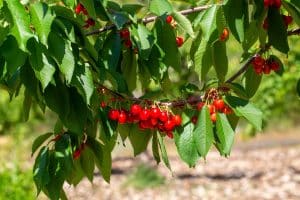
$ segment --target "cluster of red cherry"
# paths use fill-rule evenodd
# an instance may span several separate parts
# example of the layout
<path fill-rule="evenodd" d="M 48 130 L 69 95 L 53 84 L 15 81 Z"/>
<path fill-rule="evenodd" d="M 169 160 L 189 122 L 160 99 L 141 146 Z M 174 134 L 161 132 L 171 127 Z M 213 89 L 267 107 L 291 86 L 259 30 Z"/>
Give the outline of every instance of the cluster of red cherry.
<path fill-rule="evenodd" d="M 132 41 L 130 39 L 130 30 L 129 32 L 128 28 L 125 28 L 121 30 L 120 29 L 119 34 L 124 43 L 125 47 L 130 48 L 132 47 Z"/>
<path fill-rule="evenodd" d="M 166 110 L 162 110 L 156 106 L 146 107 L 142 108 L 139 104 L 132 104 L 129 111 L 124 109 L 117 110 L 113 108 L 109 110 L 108 117 L 111 121 L 116 121 L 120 124 L 130 123 L 134 123 L 138 124 L 139 128 L 142 130 L 150 129 L 153 130 L 157 130 L 161 132 L 166 134 L 169 138 L 173 138 L 173 132 L 175 128 L 181 125 L 182 119 L 180 115 L 175 115 L 170 112 Z"/>
<path fill-rule="evenodd" d="M 293 22 L 293 18 L 292 16 L 282 15 L 282 18 L 286 27 L 286 28 Z M 268 29 L 269 25 L 268 19 L 266 18 L 263 23 L 263 27 L 266 31 Z"/>
<path fill-rule="evenodd" d="M 275 60 L 271 59 L 265 59 L 259 55 L 253 58 L 252 63 L 255 73 L 256 71 L 256 74 L 260 75 L 264 73 L 265 74 L 270 74 L 272 70 L 274 71 L 278 71 L 280 69 L 280 65 Z"/>
<path fill-rule="evenodd" d="M 280 8 L 282 3 L 281 4 L 281 0 L 264 0 L 264 6 L 267 7 L 274 6 L 274 7 L 279 9 Z"/>
<path fill-rule="evenodd" d="M 88 13 L 86 9 L 83 5 L 84 4 L 79 3 L 76 7 L 75 9 L 75 13 L 78 15 L 82 13 L 86 16 L 88 16 Z M 85 21 L 85 25 L 82 27 L 86 28 L 86 29 L 95 25 L 95 21 L 92 18 L 88 17 Z"/>
<path fill-rule="evenodd" d="M 166 18 L 166 23 L 171 25 L 171 26 L 175 28 L 176 26 L 176 22 L 171 15 L 168 15 Z M 178 47 L 181 47 L 182 46 L 184 42 L 184 38 L 181 36 L 177 36 L 176 39 L 176 43 Z"/>
<path fill-rule="evenodd" d="M 227 115 L 232 114 L 233 112 L 231 108 L 227 105 L 226 104 L 222 98 L 217 98 L 219 99 L 215 99 L 212 103 L 207 105 L 208 109 L 209 109 L 210 117 L 212 122 L 215 123 L 217 119 L 217 112 L 223 113 Z M 204 102 L 199 102 L 197 105 L 197 110 L 200 112 L 205 104 Z M 196 124 L 198 120 L 198 115 L 197 117 L 196 115 L 191 118 L 192 123 Z"/>

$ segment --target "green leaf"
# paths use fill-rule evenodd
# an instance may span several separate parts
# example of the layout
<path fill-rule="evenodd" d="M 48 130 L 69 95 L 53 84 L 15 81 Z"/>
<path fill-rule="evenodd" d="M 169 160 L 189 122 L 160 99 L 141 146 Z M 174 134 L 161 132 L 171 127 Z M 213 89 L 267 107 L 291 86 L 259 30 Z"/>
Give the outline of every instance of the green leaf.
<path fill-rule="evenodd" d="M 150 11 L 158 16 L 161 16 L 165 14 L 170 13 L 173 11 L 173 7 L 172 6 L 169 2 L 168 0 L 151 0 L 150 3 Z"/>
<path fill-rule="evenodd" d="M 31 22 L 34 27 L 37 34 L 41 43 L 42 43 L 47 46 L 47 42 L 48 36 L 51 30 L 51 26 L 55 17 L 55 15 L 49 7 L 44 3 L 37 2 L 37 3 L 32 4 L 30 8 Z"/>
<path fill-rule="evenodd" d="M 251 65 L 248 69 L 245 74 L 245 90 L 247 94 L 248 98 L 250 98 L 254 96 L 258 89 L 260 85 L 262 78 L 262 76 L 257 74 L 256 73 Z"/>
<path fill-rule="evenodd" d="M 181 134 L 176 133 L 175 136 L 175 142 L 177 149 L 178 152 L 182 160 L 186 162 L 189 166 L 190 167 L 194 167 L 196 164 L 199 158 L 199 155 L 197 149 L 196 143 L 193 134 L 194 125 L 191 123 L 189 123 L 183 127 L 185 128 Z"/>
<path fill-rule="evenodd" d="M 13 24 L 13 26 L 11 30 L 11 34 L 15 37 L 19 45 L 20 49 L 26 52 L 26 45 L 28 40 L 33 36 L 30 29 L 30 18 L 24 7 L 21 3 L 20 0 L 8 0 L 10 1 L 6 1 L 6 2 L 11 13 Z"/>
<path fill-rule="evenodd" d="M 189 34 L 191 38 L 194 38 L 195 37 L 192 25 L 189 19 L 187 18 L 183 15 L 178 12 L 173 12 L 172 15 L 173 16 L 175 21 L 176 21 L 178 25 L 181 29 Z"/>
<path fill-rule="evenodd" d="M 76 0 L 63 0 L 64 4 L 66 4 L 68 7 L 73 8 L 75 6 Z"/>
<path fill-rule="evenodd" d="M 53 135 L 53 133 L 45 133 L 45 134 L 38 136 L 34 141 L 32 145 L 32 151 L 31 156 L 33 156 L 33 155 L 36 151 L 49 137 Z"/>
<path fill-rule="evenodd" d="M 242 98 L 247 99 L 249 98 L 247 92 L 243 86 L 238 83 L 232 82 L 234 83 L 225 83 L 224 86 L 229 88 L 238 96 Z"/>
<path fill-rule="evenodd" d="M 72 149 L 70 136 L 68 134 L 64 134 L 62 135 L 61 135 L 60 139 L 55 142 L 55 159 L 58 163 L 59 161 L 60 169 L 62 172 L 63 170 L 64 177 L 69 176 L 72 172 L 73 164 Z"/>
<path fill-rule="evenodd" d="M 111 32 L 107 37 L 105 41 L 103 46 L 102 51 L 99 52 L 99 57 L 103 63 L 105 68 L 111 71 L 116 71 L 119 61 L 121 53 L 121 40 L 119 34 L 115 32 Z"/>
<path fill-rule="evenodd" d="M 247 1 L 239 0 L 226 0 L 223 7 L 224 9 L 224 13 L 227 20 L 228 25 L 231 31 L 234 36 L 239 42 L 243 42 L 244 40 L 245 34 L 245 30 L 248 25 L 248 3 Z"/>
<path fill-rule="evenodd" d="M 114 134 L 117 128 L 117 123 L 114 121 L 109 120 L 107 116 L 108 116 L 109 109 L 107 108 L 100 108 L 99 113 L 100 123 L 104 132 L 107 141 L 108 140 L 114 135 Z"/>
<path fill-rule="evenodd" d="M 84 172 L 87 177 L 91 182 L 93 181 L 94 173 L 94 169 L 95 165 L 94 160 L 94 156 L 93 152 L 90 148 L 89 146 L 85 146 L 83 150 L 82 151 L 80 158 L 81 165 Z"/>
<path fill-rule="evenodd" d="M 137 59 L 134 53 L 130 50 L 125 52 L 124 52 L 122 61 L 121 65 L 122 67 L 122 71 L 128 87 L 129 92 L 130 91 L 134 91 L 137 87 L 139 82 L 138 79 L 138 70 Z"/>
<path fill-rule="evenodd" d="M 213 126 L 207 106 L 204 106 L 199 114 L 197 123 L 195 129 L 193 133 L 194 138 L 197 148 L 199 154 L 205 158 L 207 154 L 210 149 L 213 142 Z"/>
<path fill-rule="evenodd" d="M 181 68 L 181 57 L 180 53 L 176 44 L 176 36 L 172 27 L 168 25 L 163 24 L 159 19 L 155 24 L 155 36 L 157 39 L 157 43 L 161 50 L 165 53 L 162 61 L 167 67 L 171 66 L 176 70 L 180 70 Z"/>
<path fill-rule="evenodd" d="M 220 148 L 221 150 L 221 155 L 229 156 L 231 151 L 232 146 L 234 142 L 234 131 L 231 126 L 225 114 L 221 113 L 217 113 L 216 131 L 218 139 L 217 144 Z"/>
<path fill-rule="evenodd" d="M 226 74 L 227 74 L 228 70 L 228 61 L 226 47 L 226 43 L 221 41 L 218 41 L 214 43 L 213 48 L 213 52 L 212 54 L 214 66 L 215 70 L 216 70 L 217 76 L 220 82 L 224 82 Z"/>
<path fill-rule="evenodd" d="M 298 8 L 293 3 L 285 1 L 282 1 L 282 4 L 284 7 L 293 18 L 293 20 L 298 24 L 296 25 L 300 26 L 300 4 Z"/>
<path fill-rule="evenodd" d="M 287 54 L 289 50 L 289 46 L 287 38 L 288 37 L 287 33 L 287 29 L 285 25 L 281 15 L 278 9 L 273 7 L 270 7 L 268 11 L 268 21 L 272 23 L 269 23 L 268 32 L 269 41 L 271 45 L 279 51 L 283 53 Z"/>
<path fill-rule="evenodd" d="M 97 167 L 100 171 L 105 181 L 110 182 L 111 170 L 112 162 L 111 153 L 110 149 L 107 148 L 103 145 L 94 139 L 88 138 L 88 143 L 90 146 L 94 154 L 95 163 Z"/>
<path fill-rule="evenodd" d="M 247 120 L 259 131 L 261 131 L 262 127 L 262 112 L 248 101 L 234 96 L 226 96 L 226 101 L 229 105 L 234 111 L 237 116 L 243 117 Z"/>
<path fill-rule="evenodd" d="M 147 149 L 148 144 L 152 136 L 151 132 L 146 130 L 140 131 L 138 127 L 134 125 L 130 131 L 129 135 L 129 139 L 134 151 L 134 156 L 136 156 L 143 152 Z"/>
<path fill-rule="evenodd" d="M 40 44 L 34 39 L 30 39 L 28 43 L 28 49 L 30 52 L 29 61 L 35 73 L 37 79 L 41 82 L 43 91 L 46 88 L 51 81 L 55 72 L 55 67 L 53 66 L 54 62 L 48 57 L 48 53 L 45 47 Z"/>
<path fill-rule="evenodd" d="M 26 60 L 27 56 L 23 51 L 18 48 L 18 44 L 15 38 L 9 35 L 0 48 L 0 54 L 2 55 L 6 62 L 6 68 L 9 74 L 12 75 L 17 71 L 17 69 L 24 65 Z"/>
<path fill-rule="evenodd" d="M 171 167 L 167 153 L 165 145 L 162 137 L 161 134 L 158 133 L 157 136 L 158 136 L 158 140 L 161 152 L 162 159 L 167 168 L 171 171 L 172 171 Z"/>
<path fill-rule="evenodd" d="M 257 26 L 256 21 L 252 21 L 247 28 L 245 32 L 245 35 L 244 40 L 242 44 L 244 51 L 248 51 L 255 43 L 257 40 L 259 35 L 259 31 L 257 30 Z"/>
<path fill-rule="evenodd" d="M 80 3 L 82 3 L 86 9 L 88 13 L 89 16 L 95 19 L 96 19 L 96 12 L 94 2 L 94 0 L 83 0 L 85 1 L 80 1 Z"/>
<path fill-rule="evenodd" d="M 147 59 L 148 59 L 149 56 L 154 43 L 154 37 L 151 32 L 147 29 L 145 25 L 141 24 L 138 24 L 137 31 L 137 35 L 138 33 L 139 40 L 137 40 L 138 49 L 140 53 L 139 54 L 142 58 Z"/>
<path fill-rule="evenodd" d="M 159 164 L 161 160 L 159 151 L 158 136 L 156 136 L 160 133 L 155 132 L 154 134 L 153 132 L 152 145 L 152 151 L 155 161 L 156 159 L 157 164 Z"/>
<path fill-rule="evenodd" d="M 49 158 L 49 149 L 45 147 L 43 147 L 40 151 L 39 155 L 38 156 L 35 161 L 33 173 L 33 178 L 37 188 L 38 194 L 39 194 L 41 190 L 45 185 L 49 183 L 50 179 L 49 170 L 48 172 Z"/>
<path fill-rule="evenodd" d="M 220 9 L 220 7 L 216 5 L 211 6 L 211 7 L 204 11 L 201 19 L 200 24 L 202 32 L 202 36 L 205 41 L 209 41 L 214 31 L 215 32 L 217 29 L 217 25 L 216 21 L 217 17 L 218 9 Z"/>
<path fill-rule="evenodd" d="M 145 5 L 139 4 L 125 4 L 123 5 L 122 6 L 122 10 L 123 10 L 133 16 L 139 12 L 144 6 Z"/>
<path fill-rule="evenodd" d="M 73 85 L 77 88 L 78 91 L 85 100 L 86 103 L 89 104 L 92 96 L 94 92 L 94 84 L 91 69 L 90 71 L 89 67 L 81 66 L 78 65 L 75 69 L 72 82 L 70 83 Z"/>
<path fill-rule="evenodd" d="M 50 52 L 53 56 L 60 70 L 64 75 L 66 79 L 67 83 L 70 83 L 72 79 L 76 64 L 74 55 L 73 54 L 73 50 L 70 41 L 64 39 L 52 31 L 49 35 L 49 50 Z"/>

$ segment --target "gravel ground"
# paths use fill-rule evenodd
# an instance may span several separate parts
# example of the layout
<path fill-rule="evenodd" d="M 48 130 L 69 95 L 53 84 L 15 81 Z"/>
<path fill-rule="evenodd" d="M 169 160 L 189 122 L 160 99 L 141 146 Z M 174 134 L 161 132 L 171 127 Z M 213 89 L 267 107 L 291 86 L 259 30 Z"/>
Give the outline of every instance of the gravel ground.
<path fill-rule="evenodd" d="M 113 162 L 113 173 L 110 184 L 105 183 L 100 176 L 96 176 L 92 185 L 88 180 L 84 180 L 75 188 L 65 184 L 65 190 L 70 200 L 159 200 L 192 200 L 207 199 L 254 200 L 258 200 L 262 199 L 271 200 L 300 200 L 300 146 L 298 141 L 292 139 L 288 141 L 281 141 L 277 145 L 276 141 L 271 143 L 265 142 L 260 145 L 254 141 L 246 145 L 240 144 L 236 145 L 229 159 L 220 157 L 216 151 L 210 152 L 205 163 L 202 159 L 195 168 L 191 169 L 181 162 L 175 154 L 171 153 L 170 158 L 173 170 L 173 176 L 164 165 L 155 166 L 154 162 L 150 157 L 145 154 L 135 158 L 127 157 L 128 156 L 115 158 Z M 146 163 L 154 167 L 162 174 L 166 177 L 166 182 L 163 186 L 141 190 L 138 190 L 131 187 L 124 187 L 124 183 L 128 174 L 137 167 L 139 163 Z"/>

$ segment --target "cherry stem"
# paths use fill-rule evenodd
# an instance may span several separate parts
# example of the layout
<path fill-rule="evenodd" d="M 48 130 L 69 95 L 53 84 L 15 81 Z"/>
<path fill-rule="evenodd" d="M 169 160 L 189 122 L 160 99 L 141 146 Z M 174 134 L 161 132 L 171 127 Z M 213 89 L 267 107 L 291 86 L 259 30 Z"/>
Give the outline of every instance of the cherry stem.
<path fill-rule="evenodd" d="M 188 15 L 193 13 L 200 12 L 206 10 L 211 7 L 213 6 L 211 5 L 206 5 L 204 6 L 200 6 L 192 8 L 191 8 L 184 10 L 178 12 L 183 15 Z M 117 27 L 116 26 L 115 24 L 111 24 L 99 29 L 91 31 L 91 32 L 86 33 L 86 36 L 89 36 L 97 34 L 108 31 L 113 29 Z M 145 24 L 152 22 L 153 22 L 159 17 L 155 16 L 149 16 L 151 17 L 147 17 L 140 20 L 140 22 L 143 22 Z M 130 21 L 125 24 L 127 25 L 133 23 Z"/>

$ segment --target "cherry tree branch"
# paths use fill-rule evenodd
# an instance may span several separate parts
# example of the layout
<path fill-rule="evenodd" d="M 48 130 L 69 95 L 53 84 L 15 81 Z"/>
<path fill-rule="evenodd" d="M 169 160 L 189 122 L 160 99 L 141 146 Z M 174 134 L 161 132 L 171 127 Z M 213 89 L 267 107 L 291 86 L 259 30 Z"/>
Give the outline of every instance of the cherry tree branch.
<path fill-rule="evenodd" d="M 188 15 L 193 13 L 200 12 L 207 9 L 211 7 L 213 5 L 207 5 L 203 6 L 200 6 L 184 10 L 178 12 L 181 13 L 183 15 Z M 91 32 L 86 33 L 86 36 L 89 36 L 102 33 L 103 32 L 107 32 L 105 31 L 111 30 L 115 28 L 116 28 L 116 26 L 115 24 L 111 24 L 99 29 L 91 31 Z M 145 24 L 155 21 L 158 17 L 156 16 L 151 16 L 143 19 L 140 21 L 143 22 Z M 130 21 L 126 24 L 130 24 L 131 23 Z"/>
<path fill-rule="evenodd" d="M 296 35 L 300 35 L 300 28 L 297 29 L 289 31 L 288 32 L 288 36 Z"/>

